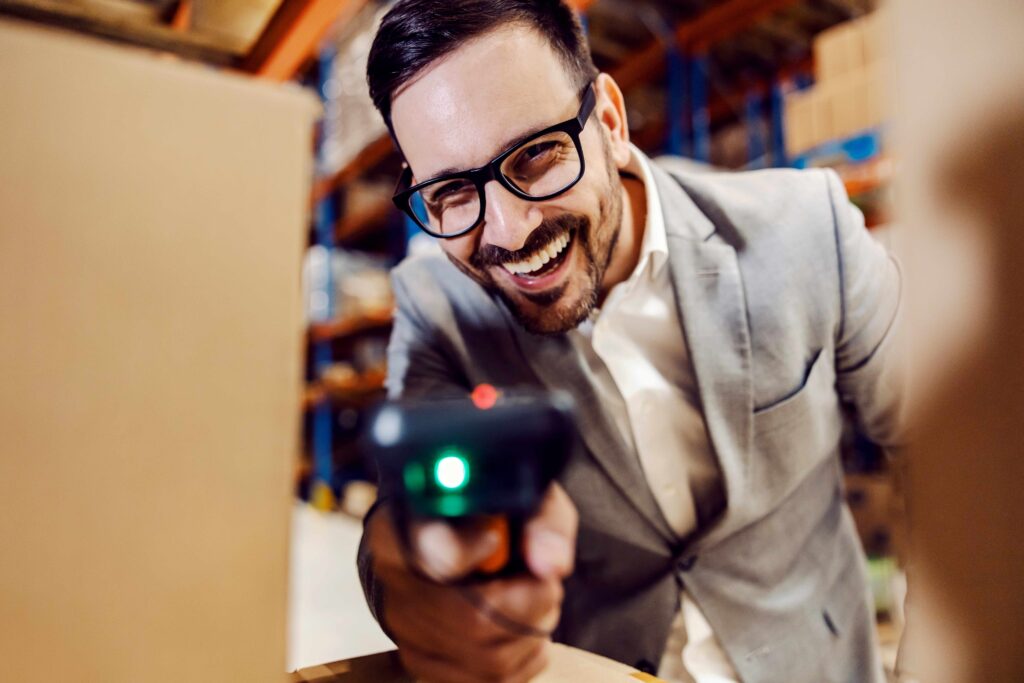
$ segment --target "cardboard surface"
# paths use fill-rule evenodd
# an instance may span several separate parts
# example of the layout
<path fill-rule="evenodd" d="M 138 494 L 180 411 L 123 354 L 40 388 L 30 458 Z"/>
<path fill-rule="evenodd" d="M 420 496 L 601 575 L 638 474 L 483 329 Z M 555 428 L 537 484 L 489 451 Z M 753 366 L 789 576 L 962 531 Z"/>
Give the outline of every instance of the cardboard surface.
<path fill-rule="evenodd" d="M 1016 0 L 976 3 L 905 0 L 891 4 L 895 16 L 896 128 L 900 162 L 899 223 L 906 228 L 903 250 L 911 325 L 908 337 L 915 433 L 910 449 L 907 495 L 911 553 L 906 664 L 915 678 L 932 683 L 960 683 L 964 681 L 1024 681 L 1024 543 L 1020 540 L 1024 526 L 1024 397 L 1024 277 L 1024 229 L 1024 52 L 1021 48 L 1024 4 Z"/>
<path fill-rule="evenodd" d="M 541 674 L 533 679 L 532 683 L 638 683 L 659 683 L 660 679 L 622 664 L 588 652 L 559 644 L 553 644 L 549 667 Z M 414 683 L 415 679 L 404 672 L 396 650 L 335 663 L 306 668 L 292 674 L 290 683 Z"/>
<path fill-rule="evenodd" d="M 315 107 L 309 96 L 152 54 L 10 20 L 0 25 L 0 388 L 0 681 L 279 681 L 284 677 L 287 550 L 292 465 L 298 448 L 302 338 L 300 275 L 311 174 L 310 143 Z"/>

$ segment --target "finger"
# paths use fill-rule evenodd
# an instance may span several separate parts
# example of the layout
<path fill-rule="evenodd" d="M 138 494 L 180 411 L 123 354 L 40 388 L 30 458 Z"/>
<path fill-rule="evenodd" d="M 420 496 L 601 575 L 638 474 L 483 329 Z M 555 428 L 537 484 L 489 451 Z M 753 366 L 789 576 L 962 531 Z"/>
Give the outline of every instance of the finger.
<path fill-rule="evenodd" d="M 449 582 L 466 576 L 497 551 L 502 540 L 501 536 L 493 529 L 479 524 L 468 524 L 457 529 L 444 522 L 438 521 L 417 523 L 412 530 L 412 543 L 415 556 L 422 571 L 432 578 L 440 582 Z"/>
<path fill-rule="evenodd" d="M 434 521 L 415 523 L 410 533 L 411 548 L 406 549 L 396 527 L 393 513 L 385 503 L 375 511 L 367 523 L 367 531 L 370 541 L 370 551 L 376 571 L 384 572 L 389 568 L 408 568 L 410 561 L 423 573 L 439 582 L 449 582 L 467 575 L 496 551 L 503 540 L 498 533 L 481 521 L 467 521 L 457 529 L 444 522 Z"/>
<path fill-rule="evenodd" d="M 467 662 L 460 662 L 441 657 L 413 646 L 401 646 L 398 651 L 402 663 L 406 670 L 419 683 L 482 683 L 484 679 L 479 672 L 472 671 Z"/>
<path fill-rule="evenodd" d="M 464 618 L 454 622 L 439 622 L 429 610 L 397 608 L 385 602 L 382 616 L 388 627 L 388 633 L 400 648 L 410 645 L 439 656 L 454 657 L 457 653 L 469 640 L 465 627 L 461 628 L 453 624 L 466 624 Z M 459 615 L 452 615 L 454 619 L 459 619 Z"/>
<path fill-rule="evenodd" d="M 373 560 L 375 572 L 387 567 L 403 567 L 407 564 L 394 523 L 390 507 L 385 503 L 376 508 L 368 519 L 365 532 L 369 540 L 370 553 Z"/>
<path fill-rule="evenodd" d="M 522 629 L 510 628 L 507 621 L 489 614 L 494 610 L 479 593 L 480 587 L 452 587 L 410 574 L 402 569 L 387 568 L 378 576 L 387 586 L 387 598 L 384 602 L 382 618 L 395 642 L 410 642 L 432 651 L 443 652 L 470 644 L 491 645 L 522 636 L 528 626 Z M 551 597 L 517 587 L 503 604 L 509 603 L 521 608 L 522 603 L 540 599 L 550 604 Z M 546 604 L 535 609 L 538 615 L 551 606 Z M 493 594 L 500 594 L 500 590 L 491 589 Z"/>
<path fill-rule="evenodd" d="M 560 580 L 554 579 L 541 580 L 531 576 L 526 576 L 492 582 L 466 589 L 476 594 L 476 601 L 481 603 L 483 612 L 502 630 L 521 636 L 524 632 L 548 633 L 554 629 L 559 619 L 564 590 Z M 511 622 L 520 628 L 513 628 L 506 622 Z M 494 618 L 490 613 L 497 613 L 498 617 Z"/>
<path fill-rule="evenodd" d="M 536 514 L 526 523 L 524 537 L 524 553 L 527 564 L 533 574 L 540 578 L 564 578 L 572 574 L 575 558 L 575 548 L 578 525 L 578 514 L 576 508 L 563 489 L 557 484 L 552 484 L 545 496 Z"/>

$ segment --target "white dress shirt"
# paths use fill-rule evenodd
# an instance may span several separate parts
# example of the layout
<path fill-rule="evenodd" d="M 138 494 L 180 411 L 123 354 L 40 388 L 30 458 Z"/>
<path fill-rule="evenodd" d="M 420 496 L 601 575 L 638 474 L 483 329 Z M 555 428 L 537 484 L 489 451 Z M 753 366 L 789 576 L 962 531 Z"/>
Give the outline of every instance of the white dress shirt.
<path fill-rule="evenodd" d="M 570 335 L 587 360 L 598 383 L 597 392 L 627 444 L 634 445 L 649 486 L 671 528 L 681 538 L 695 531 L 698 521 L 696 501 L 699 494 L 720 485 L 720 470 L 708 437 L 700 406 L 699 396 L 683 335 L 667 262 L 668 254 L 664 218 L 655 182 L 645 158 L 634 148 L 632 165 L 645 186 L 647 212 L 639 260 L 630 278 L 611 289 L 602 307 Z M 681 597 L 681 612 L 677 613 L 658 672 L 661 679 L 691 683 L 732 683 L 738 679 L 705 617 L 683 590 Z"/>

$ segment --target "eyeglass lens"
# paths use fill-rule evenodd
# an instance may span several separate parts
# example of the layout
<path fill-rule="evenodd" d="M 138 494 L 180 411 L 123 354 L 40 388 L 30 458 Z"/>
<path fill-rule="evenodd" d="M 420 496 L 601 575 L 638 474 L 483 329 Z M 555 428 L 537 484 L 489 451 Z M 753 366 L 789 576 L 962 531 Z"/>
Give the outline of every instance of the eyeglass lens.
<path fill-rule="evenodd" d="M 503 160 L 500 171 L 504 179 L 525 195 L 541 198 L 556 194 L 576 181 L 580 174 L 581 164 L 577 147 L 571 135 L 559 131 L 529 140 Z M 480 218 L 482 202 L 477 186 L 470 179 L 457 177 L 438 181 L 422 188 L 411 197 L 410 206 L 423 227 L 438 235 L 454 234 L 472 227 Z"/>

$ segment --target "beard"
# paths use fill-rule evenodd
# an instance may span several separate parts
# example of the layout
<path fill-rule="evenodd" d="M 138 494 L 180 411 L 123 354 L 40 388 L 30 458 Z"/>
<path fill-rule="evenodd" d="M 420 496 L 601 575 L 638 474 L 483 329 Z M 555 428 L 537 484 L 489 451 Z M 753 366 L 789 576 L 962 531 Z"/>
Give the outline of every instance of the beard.
<path fill-rule="evenodd" d="M 599 301 L 601 284 L 618 240 L 623 211 L 622 183 L 607 149 L 606 158 L 609 170 L 608 187 L 600 200 L 596 226 L 587 216 L 566 213 L 546 219 L 529 235 L 522 248 L 513 252 L 494 245 L 483 245 L 464 263 L 447 254 L 453 264 L 490 293 L 499 297 L 524 329 L 533 334 L 558 335 L 575 328 L 589 316 Z M 583 278 L 575 293 L 569 291 L 579 281 L 572 272 L 562 284 L 542 292 L 534 293 L 502 287 L 491 274 L 490 268 L 506 263 L 520 261 L 536 252 L 564 232 L 569 234 L 573 244 L 570 248 L 583 256 Z M 578 258 L 574 252 L 566 258 Z"/>

